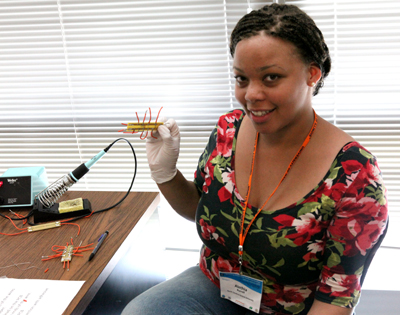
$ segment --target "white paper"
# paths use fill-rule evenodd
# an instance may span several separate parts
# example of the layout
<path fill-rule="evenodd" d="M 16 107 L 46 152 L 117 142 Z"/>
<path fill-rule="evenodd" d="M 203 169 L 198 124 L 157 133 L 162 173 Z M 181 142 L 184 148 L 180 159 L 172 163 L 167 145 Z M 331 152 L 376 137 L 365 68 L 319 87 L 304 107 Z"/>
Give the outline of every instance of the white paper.
<path fill-rule="evenodd" d="M 72 281 L 38 280 L 22 279 L 0 278 L 0 315 L 55 315 L 62 314 L 83 285 L 84 281 Z"/>

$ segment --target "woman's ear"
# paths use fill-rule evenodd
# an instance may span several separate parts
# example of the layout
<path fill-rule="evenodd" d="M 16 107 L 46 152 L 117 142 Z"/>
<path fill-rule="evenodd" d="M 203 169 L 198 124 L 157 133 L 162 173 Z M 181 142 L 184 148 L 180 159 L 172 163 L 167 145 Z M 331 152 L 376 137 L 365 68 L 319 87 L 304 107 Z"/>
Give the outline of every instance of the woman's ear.
<path fill-rule="evenodd" d="M 308 70 L 309 74 L 308 75 L 308 80 L 307 84 L 312 87 L 316 85 L 321 78 L 322 77 L 322 73 L 318 65 L 314 63 L 311 63 Z"/>

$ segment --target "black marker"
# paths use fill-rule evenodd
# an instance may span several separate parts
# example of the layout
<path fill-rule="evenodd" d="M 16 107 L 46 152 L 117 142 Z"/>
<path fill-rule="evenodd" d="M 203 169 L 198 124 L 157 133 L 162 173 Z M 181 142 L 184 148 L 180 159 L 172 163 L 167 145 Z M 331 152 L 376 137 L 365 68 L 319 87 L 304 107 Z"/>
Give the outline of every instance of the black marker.
<path fill-rule="evenodd" d="M 101 235 L 96 246 L 90 255 L 88 261 L 90 261 L 94 256 L 95 255 L 102 244 L 104 240 L 109 233 L 107 230 L 105 233 Z"/>

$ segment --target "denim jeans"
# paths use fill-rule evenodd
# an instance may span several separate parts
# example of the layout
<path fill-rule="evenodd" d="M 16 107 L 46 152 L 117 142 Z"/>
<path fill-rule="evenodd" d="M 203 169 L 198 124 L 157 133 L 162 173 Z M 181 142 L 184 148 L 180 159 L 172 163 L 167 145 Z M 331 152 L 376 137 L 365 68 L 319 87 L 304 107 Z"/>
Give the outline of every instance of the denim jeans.
<path fill-rule="evenodd" d="M 179 275 L 146 291 L 131 301 L 123 310 L 122 315 L 227 315 L 253 315 L 256 314 L 220 297 L 220 289 L 208 279 L 203 273 L 197 265 L 188 269 Z"/>

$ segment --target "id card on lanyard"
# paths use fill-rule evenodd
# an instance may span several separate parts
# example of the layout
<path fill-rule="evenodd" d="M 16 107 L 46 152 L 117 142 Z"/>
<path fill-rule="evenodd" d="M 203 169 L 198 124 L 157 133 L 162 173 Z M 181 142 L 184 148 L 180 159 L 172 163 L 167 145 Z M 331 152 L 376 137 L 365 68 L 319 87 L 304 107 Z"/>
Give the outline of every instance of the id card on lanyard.
<path fill-rule="evenodd" d="M 246 276 L 235 273 L 223 272 L 219 272 L 220 280 L 220 289 L 221 297 L 229 300 L 235 303 L 256 313 L 259 313 L 261 302 L 263 287 L 263 281 Z"/>

